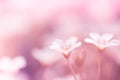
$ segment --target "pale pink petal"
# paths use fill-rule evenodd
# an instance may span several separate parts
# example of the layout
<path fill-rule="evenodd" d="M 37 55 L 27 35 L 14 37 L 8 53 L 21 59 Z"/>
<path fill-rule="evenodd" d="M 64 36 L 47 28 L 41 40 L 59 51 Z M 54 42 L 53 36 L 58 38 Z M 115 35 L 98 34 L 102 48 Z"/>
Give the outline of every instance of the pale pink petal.
<path fill-rule="evenodd" d="M 104 34 L 103 34 L 101 38 L 103 40 L 107 42 L 108 41 L 112 39 L 113 35 L 114 34 L 108 33 Z"/>
<path fill-rule="evenodd" d="M 24 58 L 21 56 L 19 56 L 13 59 L 14 67 L 19 70 L 20 69 L 26 66 L 26 62 Z"/>
<path fill-rule="evenodd" d="M 66 45 L 68 45 L 76 43 L 76 42 L 78 38 L 73 36 L 74 37 L 70 37 L 66 42 Z"/>
<path fill-rule="evenodd" d="M 95 41 L 89 38 L 85 38 L 84 42 L 85 40 L 85 42 L 95 44 Z"/>
<path fill-rule="evenodd" d="M 53 44 L 55 45 L 52 45 L 51 44 L 50 49 L 58 50 L 56 51 L 61 51 L 60 47 L 61 46 L 57 45 Z"/>
<path fill-rule="evenodd" d="M 70 47 L 70 51 L 71 51 L 76 48 L 80 46 L 81 46 L 81 42 L 76 42 L 78 43 L 73 44 L 71 48 Z"/>
<path fill-rule="evenodd" d="M 63 45 L 64 43 L 62 40 L 58 39 L 56 39 L 53 43 L 60 45 Z"/>
<path fill-rule="evenodd" d="M 52 45 L 56 47 L 60 47 L 61 45 L 61 44 L 54 42 L 52 42 Z"/>
<path fill-rule="evenodd" d="M 72 45 L 73 48 L 77 48 L 77 47 L 81 46 L 81 42 L 77 42 L 77 43 Z"/>
<path fill-rule="evenodd" d="M 32 52 L 32 56 L 36 59 L 42 63 L 47 65 L 52 64 L 61 58 L 60 57 L 57 53 L 56 53 L 52 51 L 48 51 L 50 50 L 46 48 L 44 49 L 39 50 L 41 49 L 33 49 Z"/>
<path fill-rule="evenodd" d="M 6 56 L 4 58 L 3 56 L 0 60 L 0 70 L 3 71 L 9 71 L 11 67 L 11 62 L 12 62 L 10 58 Z M 9 65 L 9 69 L 8 67 Z"/>
<path fill-rule="evenodd" d="M 51 44 L 50 48 L 61 52 L 65 54 L 69 54 L 73 49 L 80 46 L 81 44 L 81 42 L 76 43 L 77 41 L 77 37 L 70 37 L 69 39 L 64 42 L 62 40 L 56 39 L 53 43 L 52 41 L 52 46 Z"/>
<path fill-rule="evenodd" d="M 94 40 L 97 41 L 100 37 L 101 36 L 97 33 L 90 33 L 90 37 Z"/>
<path fill-rule="evenodd" d="M 107 47 L 112 46 L 118 46 L 120 43 L 120 41 L 115 39 L 113 40 L 111 40 L 111 41 L 107 43 Z"/>
<path fill-rule="evenodd" d="M 55 39 L 57 40 L 53 41 L 51 46 L 50 47 L 50 48 L 58 51 L 62 50 L 60 49 L 61 47 L 62 44 L 63 46 L 63 41 L 59 39 Z"/>

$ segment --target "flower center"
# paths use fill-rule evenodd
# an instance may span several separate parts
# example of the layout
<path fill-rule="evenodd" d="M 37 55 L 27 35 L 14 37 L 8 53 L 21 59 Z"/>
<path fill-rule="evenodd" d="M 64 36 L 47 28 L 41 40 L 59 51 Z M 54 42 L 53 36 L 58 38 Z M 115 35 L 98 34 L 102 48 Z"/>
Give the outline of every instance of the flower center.
<path fill-rule="evenodd" d="M 68 50 L 71 48 L 71 45 L 66 45 L 66 43 L 63 47 L 63 50 L 67 51 Z"/>
<path fill-rule="evenodd" d="M 101 39 L 100 39 L 97 41 L 99 45 L 106 45 L 106 41 Z"/>
<path fill-rule="evenodd" d="M 102 51 L 106 46 L 107 42 L 105 40 L 101 39 L 100 39 L 96 42 L 98 43 L 97 45 Z"/>

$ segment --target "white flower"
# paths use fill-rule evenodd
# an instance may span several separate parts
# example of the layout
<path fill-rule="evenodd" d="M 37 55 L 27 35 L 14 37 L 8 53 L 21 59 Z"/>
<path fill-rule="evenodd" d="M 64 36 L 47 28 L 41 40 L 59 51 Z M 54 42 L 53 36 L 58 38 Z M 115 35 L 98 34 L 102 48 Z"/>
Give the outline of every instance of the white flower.
<path fill-rule="evenodd" d="M 16 57 L 12 59 L 10 57 L 4 56 L 6 57 L 2 57 L 0 60 L 0 71 L 5 72 L 11 73 L 12 72 L 16 72 L 22 68 L 26 66 L 26 62 L 24 58 L 20 56 L 18 57 Z"/>
<path fill-rule="evenodd" d="M 33 49 L 32 54 L 32 56 L 42 64 L 47 66 L 53 64 L 57 61 L 61 59 L 61 58 L 58 54 L 54 52 L 49 50 L 48 48 L 43 48 L 45 49 Z M 48 57 L 48 55 L 49 55 L 49 56 Z"/>
<path fill-rule="evenodd" d="M 120 43 L 119 40 L 113 39 L 111 38 L 113 38 L 113 34 L 108 33 L 101 35 L 100 35 L 97 33 L 90 33 L 90 38 L 85 38 L 85 42 L 93 44 L 101 50 L 102 50 L 107 47 L 114 46 L 120 45 L 118 44 Z"/>
<path fill-rule="evenodd" d="M 76 37 L 70 37 L 69 39 L 64 42 L 63 40 L 57 39 L 54 41 L 53 41 L 51 46 L 49 47 L 52 49 L 62 52 L 64 55 L 69 56 L 70 52 L 74 49 L 80 46 L 81 44 L 81 42 L 77 42 L 78 38 Z"/>

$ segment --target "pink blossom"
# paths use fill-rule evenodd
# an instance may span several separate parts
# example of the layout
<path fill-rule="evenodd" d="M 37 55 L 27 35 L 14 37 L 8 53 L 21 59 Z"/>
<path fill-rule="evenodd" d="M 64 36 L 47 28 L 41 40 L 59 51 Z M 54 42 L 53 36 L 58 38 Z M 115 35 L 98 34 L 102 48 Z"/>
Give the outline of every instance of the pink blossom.
<path fill-rule="evenodd" d="M 113 34 L 107 33 L 100 36 L 98 33 L 90 33 L 90 38 L 85 38 L 85 42 L 93 44 L 101 50 L 102 50 L 107 47 L 114 46 L 120 45 L 118 44 L 120 43 L 119 40 L 115 39 L 111 39 L 113 38 Z"/>
<path fill-rule="evenodd" d="M 54 41 L 53 41 L 51 46 L 49 47 L 52 49 L 62 52 L 64 56 L 69 57 L 71 51 L 76 48 L 80 46 L 81 44 L 81 42 L 77 42 L 78 38 L 76 37 L 70 37 L 69 39 L 64 42 L 63 40 L 57 39 Z"/>

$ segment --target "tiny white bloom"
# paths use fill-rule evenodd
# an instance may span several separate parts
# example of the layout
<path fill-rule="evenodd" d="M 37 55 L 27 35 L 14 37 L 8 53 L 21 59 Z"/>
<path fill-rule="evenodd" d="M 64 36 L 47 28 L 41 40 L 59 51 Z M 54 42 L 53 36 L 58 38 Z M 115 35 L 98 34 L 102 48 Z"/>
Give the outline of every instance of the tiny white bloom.
<path fill-rule="evenodd" d="M 26 66 L 26 62 L 24 58 L 20 56 L 18 57 L 16 57 L 12 59 L 10 57 L 6 56 L 4 58 L 3 56 L 0 60 L 0 71 L 9 73 L 13 72 L 17 72 L 18 71 L 22 68 Z"/>
<path fill-rule="evenodd" d="M 62 52 L 63 54 L 68 56 L 72 50 L 80 46 L 81 44 L 81 42 L 77 42 L 78 38 L 76 37 L 70 37 L 69 39 L 65 41 L 58 39 L 57 39 L 54 41 L 53 41 L 51 46 L 49 47 L 52 49 Z"/>
<path fill-rule="evenodd" d="M 51 51 L 47 48 L 42 49 L 41 50 L 39 49 L 33 49 L 32 54 L 32 56 L 42 64 L 47 66 L 53 64 L 57 61 L 61 59 L 61 57 L 57 54 L 55 52 Z M 49 56 L 48 57 L 48 55 L 49 55 Z"/>
<path fill-rule="evenodd" d="M 85 42 L 93 44 L 101 50 L 102 50 L 107 47 L 114 46 L 120 45 L 118 44 L 120 43 L 119 40 L 113 39 L 111 38 L 113 38 L 113 34 L 109 33 L 103 34 L 104 35 L 100 35 L 97 33 L 90 33 L 90 38 L 85 38 Z"/>

